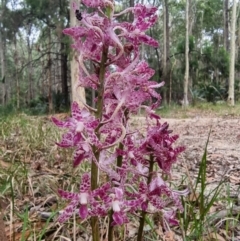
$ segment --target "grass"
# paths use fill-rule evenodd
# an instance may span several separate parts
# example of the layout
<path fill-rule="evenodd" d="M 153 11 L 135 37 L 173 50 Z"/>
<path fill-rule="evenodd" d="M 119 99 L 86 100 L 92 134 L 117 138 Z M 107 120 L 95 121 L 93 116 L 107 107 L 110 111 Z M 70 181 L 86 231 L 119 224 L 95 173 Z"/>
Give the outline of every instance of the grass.
<path fill-rule="evenodd" d="M 45 210 L 53 211 L 58 208 L 56 200 L 57 196 L 57 189 L 65 185 L 62 181 L 67 175 L 71 177 L 68 181 L 76 182 L 77 175 L 73 175 L 71 152 L 70 150 L 56 148 L 55 141 L 61 137 L 58 129 L 54 127 L 47 117 L 30 117 L 24 114 L 18 114 L 0 118 L 0 160 L 1 164 L 0 173 L 0 187 L 2 199 L 6 200 L 8 204 L 5 221 L 10 223 L 9 227 L 11 230 L 6 234 L 17 240 L 27 240 L 26 236 L 31 237 L 36 234 L 29 232 L 33 223 L 29 221 L 30 216 L 33 215 L 36 204 L 40 205 L 49 205 Z M 22 228 L 14 230 L 14 224 L 16 227 L 18 223 L 23 223 Z M 55 203 L 45 201 L 52 197 L 54 195 Z M 26 221 L 26 215 L 28 218 Z M 38 235 L 44 235 L 40 233 Z"/>
<path fill-rule="evenodd" d="M 189 179 L 191 194 L 191 198 L 185 199 L 183 198 L 182 200 L 184 211 L 179 217 L 180 221 L 181 221 L 182 235 L 184 237 L 184 241 L 199 240 L 205 240 L 205 236 L 209 236 L 209 232 L 214 234 L 216 232 L 215 228 L 211 227 L 210 218 L 208 214 L 210 210 L 218 200 L 220 197 L 220 192 L 222 191 L 225 180 L 224 177 L 218 184 L 211 192 L 207 192 L 207 149 L 210 135 L 210 131 L 206 145 L 200 164 L 198 174 L 196 179 L 193 183 L 190 177 Z"/>
<path fill-rule="evenodd" d="M 205 116 L 210 117 L 239 117 L 240 115 L 240 104 L 239 102 L 233 107 L 228 106 L 225 102 L 223 104 L 222 102 L 214 104 L 213 103 L 199 102 L 194 106 L 190 106 L 186 109 L 184 109 L 180 106 L 175 104 L 168 106 L 164 106 L 159 109 L 158 112 L 163 118 L 189 118 Z"/>
<path fill-rule="evenodd" d="M 28 116 L 24 114 L 10 115 L 0 118 L 0 200 L 7 203 L 4 221 L 7 225 L 6 229 L 8 238 L 14 241 L 27 240 L 39 241 L 44 240 L 73 240 L 77 240 L 78 234 L 88 240 L 90 226 L 88 222 L 83 222 L 76 217 L 65 224 L 60 225 L 55 222 L 58 210 L 64 208 L 65 204 L 63 200 L 58 197 L 57 190 L 60 188 L 66 190 L 78 189 L 78 181 L 80 178 L 81 168 L 86 169 L 86 165 L 76 170 L 72 168 L 72 150 L 59 148 L 56 148 L 55 141 L 60 139 L 60 134 L 58 129 L 54 127 L 47 116 L 38 117 L 34 116 Z M 239 220 L 240 212 L 230 208 L 237 201 L 231 199 L 230 194 L 224 197 L 220 195 L 219 190 L 228 189 L 228 185 L 223 182 L 219 183 L 210 195 L 206 192 L 207 150 L 207 145 L 201 161 L 197 178 L 192 180 L 187 171 L 183 174 L 188 177 L 183 180 L 184 184 L 189 186 L 193 194 L 196 194 L 194 199 L 183 199 L 184 213 L 179 216 L 181 226 L 172 230 L 185 241 L 200 240 L 205 240 L 208 235 L 212 236 L 214 241 L 214 235 L 223 235 L 216 233 L 220 226 L 231 239 L 228 240 L 234 240 Z M 240 113 L 240 106 L 238 103 L 234 108 L 230 108 L 225 105 L 215 105 L 203 103 L 183 111 L 181 107 L 175 106 L 169 108 L 163 107 L 159 112 L 162 117 L 167 118 L 190 118 L 196 115 L 220 117 L 231 116 L 237 117 Z M 164 234 L 160 229 L 158 217 L 150 216 L 147 221 L 147 224 L 145 240 L 159 240 Z M 225 216 L 219 218 L 218 212 L 211 213 L 211 208 L 220 202 L 229 207 Z M 125 237 L 125 233 L 124 229 L 119 228 L 121 236 L 120 240 Z M 103 227 L 107 226 L 104 218 L 101 222 Z M 105 235 L 106 230 L 102 230 L 102 235 Z M 127 240 L 135 240 L 131 238 Z"/>

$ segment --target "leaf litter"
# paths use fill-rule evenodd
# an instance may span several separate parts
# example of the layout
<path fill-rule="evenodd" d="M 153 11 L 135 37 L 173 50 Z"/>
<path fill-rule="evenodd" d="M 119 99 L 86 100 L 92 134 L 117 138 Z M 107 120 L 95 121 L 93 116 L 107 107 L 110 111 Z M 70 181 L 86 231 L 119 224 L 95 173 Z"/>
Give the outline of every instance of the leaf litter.
<path fill-rule="evenodd" d="M 73 220 L 61 225 L 55 221 L 59 211 L 63 209 L 66 204 L 58 197 L 57 189 L 71 190 L 76 188 L 81 175 L 81 167 L 76 170 L 72 168 L 72 151 L 63 149 L 57 148 L 54 142 L 61 136 L 47 117 L 30 117 L 22 115 L 18 118 L 14 118 L 9 121 L 1 120 L 0 161 L 0 182 L 1 195 L 0 199 L 7 203 L 3 209 L 6 235 L 8 240 L 90 240 L 90 225 L 88 221 L 80 220 L 77 215 Z M 225 182 L 220 196 L 209 212 L 216 214 L 212 225 L 218 225 L 219 232 L 214 236 L 212 229 L 208 234 L 209 240 L 232 240 L 233 235 L 236 240 L 240 240 L 240 227 L 239 223 L 240 203 L 240 119 L 216 117 L 208 118 L 196 118 L 188 119 L 163 119 L 162 122 L 167 121 L 174 132 L 179 134 L 178 144 L 184 145 L 186 149 L 179 161 L 175 166 L 171 176 L 172 182 L 178 183 L 188 175 L 194 182 L 198 173 L 200 161 L 204 151 L 209 132 L 211 132 L 208 146 L 207 161 L 207 184 L 206 189 L 208 193 L 212 192 L 224 177 Z M 183 240 L 180 229 L 176 227 L 169 230 L 163 230 L 160 219 L 153 217 L 154 223 L 154 229 L 146 232 L 146 240 Z M 132 220 L 127 226 L 118 228 L 119 236 L 118 240 L 136 240 L 137 220 Z M 107 220 L 101 220 L 102 228 L 102 240 L 106 240 L 106 235 Z M 233 218 L 228 223 L 228 228 L 226 231 L 227 217 Z M 61 114 L 60 118 L 65 119 L 67 114 Z M 188 195 L 194 202 L 194 196 Z M 155 236 L 150 236 L 153 231 Z"/>

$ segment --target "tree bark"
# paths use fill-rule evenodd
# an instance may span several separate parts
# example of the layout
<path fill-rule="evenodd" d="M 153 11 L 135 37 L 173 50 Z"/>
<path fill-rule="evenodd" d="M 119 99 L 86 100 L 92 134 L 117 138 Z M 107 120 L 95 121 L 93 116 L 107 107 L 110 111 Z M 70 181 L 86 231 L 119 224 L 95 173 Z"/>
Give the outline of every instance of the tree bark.
<path fill-rule="evenodd" d="M 17 37 L 15 34 L 14 39 L 14 56 L 15 68 L 15 72 L 16 88 L 15 86 L 16 90 L 16 107 L 18 111 L 20 108 L 20 93 L 19 76 L 18 70 L 19 60 L 18 56 L 17 41 Z"/>
<path fill-rule="evenodd" d="M 236 48 L 235 53 L 236 51 L 236 58 L 237 62 L 239 58 L 240 42 L 240 19 L 238 16 L 237 18 L 236 22 L 237 20 L 236 26 L 237 24 L 237 35 Z M 240 79 L 240 71 L 236 70 L 236 75 L 235 75 L 237 79 Z M 238 82 L 238 88 L 237 86 L 238 96 L 240 92 L 240 82 Z M 237 16 L 239 15 L 240 9 L 240 5 L 238 5 L 239 7 L 238 6 Z M 228 89 L 227 87 L 226 89 Z M 236 89 L 235 90 L 236 92 Z M 238 99 L 239 101 L 239 98 Z"/>
<path fill-rule="evenodd" d="M 223 11 L 224 27 L 223 38 L 224 43 L 224 47 L 227 52 L 229 52 L 229 22 L 228 24 L 229 20 L 229 14 L 228 12 L 229 0 L 224 0 L 223 3 Z M 228 83 L 229 83 L 229 79 L 227 77 L 225 80 L 225 86 L 226 90 L 229 88 Z"/>
<path fill-rule="evenodd" d="M 185 26 L 186 35 L 185 36 L 186 40 L 185 45 L 185 67 L 184 84 L 184 90 L 183 107 L 187 108 L 186 107 L 189 105 L 188 96 L 188 92 L 189 74 L 189 0 L 186 0 L 185 20 L 186 21 Z"/>
<path fill-rule="evenodd" d="M 130 12 L 129 15 L 129 20 L 131 23 L 134 19 L 134 16 L 132 12 Z M 135 2 L 133 1 L 135 0 L 129 0 L 129 5 L 130 7 L 134 7 Z"/>
<path fill-rule="evenodd" d="M 164 103 L 167 103 L 167 91 L 171 91 L 169 88 L 170 84 L 169 77 L 169 51 L 170 53 L 169 47 L 170 49 L 169 40 L 169 17 L 168 4 L 168 0 L 164 0 L 164 8 L 163 15 L 164 19 L 163 24 L 164 32 L 163 36 L 164 40 L 163 49 L 163 65 L 162 69 L 163 73 L 163 81 L 165 81 L 165 84 L 163 98 Z M 169 96 L 171 95 L 169 92 Z"/>
<path fill-rule="evenodd" d="M 189 0 L 189 4 L 188 9 L 189 9 L 188 16 L 189 21 L 188 26 L 188 39 L 193 35 L 193 31 L 194 25 L 196 21 L 197 12 L 196 9 L 196 0 Z M 193 71 L 190 65 L 191 60 L 191 56 L 189 53 L 188 55 L 189 68 L 188 83 L 188 103 L 192 103 L 193 99 L 192 92 L 191 92 L 193 89 Z M 188 52 L 190 51 L 189 49 Z"/>
<path fill-rule="evenodd" d="M 65 45 L 62 41 L 61 44 L 61 77 L 62 91 L 64 99 L 64 104 L 66 108 L 69 104 L 69 99 L 68 86 L 67 71 L 68 67 L 67 66 L 67 54 L 65 52 Z"/>
<path fill-rule="evenodd" d="M 79 67 L 77 59 L 78 59 L 78 55 L 76 51 L 74 50 L 72 50 L 71 69 L 71 99 L 72 101 L 76 101 L 80 107 L 83 107 L 84 105 L 82 102 L 86 103 L 85 90 L 84 88 L 80 87 L 78 87 L 79 71 Z M 72 27 L 77 25 L 77 20 L 75 14 L 75 13 L 72 8 L 73 2 L 75 2 L 74 0 L 70 0 L 70 26 Z"/>
<path fill-rule="evenodd" d="M 28 66 L 28 96 L 27 101 L 28 99 L 28 105 L 33 98 L 33 82 L 32 84 L 33 80 L 32 75 L 33 71 L 32 64 L 32 52 L 30 39 L 31 29 L 31 25 L 29 22 L 28 28 L 27 43 L 28 59 L 28 63 L 29 61 Z"/>
<path fill-rule="evenodd" d="M 229 20 L 228 8 L 229 4 L 229 0 L 224 0 L 223 3 L 224 6 L 223 7 L 224 12 L 223 10 L 224 24 L 224 47 L 226 51 L 229 51 L 229 26 L 228 22 Z"/>
<path fill-rule="evenodd" d="M 53 107 L 52 90 L 52 65 L 51 60 L 52 62 L 51 57 L 51 31 L 49 27 L 49 34 L 48 38 L 49 42 L 48 43 L 48 101 L 49 113 L 50 115 L 53 111 Z"/>
<path fill-rule="evenodd" d="M 4 41 L 5 39 L 3 35 L 4 34 L 4 30 L 3 27 L 2 22 L 4 15 L 5 2 L 3 0 L 1 3 L 2 8 L 0 12 L 0 55 L 1 73 L 1 80 L 0 78 L 2 89 L 2 105 L 4 106 L 6 103 L 6 85 L 5 68 L 5 54 Z"/>
<path fill-rule="evenodd" d="M 230 53 L 230 63 L 229 80 L 228 99 L 228 103 L 230 106 L 234 106 L 235 105 L 234 94 L 235 73 L 235 40 L 236 34 L 235 36 L 236 28 L 236 12 L 237 4 L 236 0 L 233 0 L 232 16 L 231 25 L 231 34 Z"/>
<path fill-rule="evenodd" d="M 60 60 L 61 72 L 61 89 L 63 97 L 64 107 L 68 107 L 69 105 L 69 98 L 68 79 L 68 66 L 67 62 L 68 60 L 67 49 L 67 45 L 64 41 L 64 35 L 62 31 L 63 31 L 64 27 L 64 19 L 60 19 L 59 23 L 57 26 L 57 34 L 59 39 L 60 45 L 60 52 L 61 56 Z M 63 17 L 65 14 L 64 7 L 61 3 L 59 6 L 59 15 Z M 69 22 L 70 18 L 68 16 L 68 24 Z"/>

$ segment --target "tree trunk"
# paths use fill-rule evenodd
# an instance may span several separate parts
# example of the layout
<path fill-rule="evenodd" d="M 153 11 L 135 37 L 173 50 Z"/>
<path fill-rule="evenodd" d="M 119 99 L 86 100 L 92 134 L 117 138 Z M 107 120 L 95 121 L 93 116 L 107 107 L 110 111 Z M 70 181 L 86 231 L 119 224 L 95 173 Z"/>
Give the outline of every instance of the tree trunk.
<path fill-rule="evenodd" d="M 229 14 L 228 12 L 229 0 L 224 0 L 223 3 L 223 11 L 224 27 L 223 38 L 224 43 L 224 47 L 227 52 L 229 52 L 229 22 L 228 24 L 229 20 Z M 226 91 L 229 87 L 228 86 L 229 80 L 227 77 L 225 81 L 225 85 Z"/>
<path fill-rule="evenodd" d="M 52 73 L 51 53 L 51 31 L 49 27 L 49 33 L 48 40 L 49 38 L 48 47 L 48 64 L 47 62 L 48 66 L 47 65 L 48 69 L 48 97 L 49 113 L 50 115 L 53 111 L 53 107 L 52 90 L 52 75 L 51 71 Z"/>
<path fill-rule="evenodd" d="M 185 67 L 184 84 L 184 91 L 183 106 L 186 107 L 189 105 L 188 96 L 188 92 L 189 74 L 189 0 L 186 0 L 186 4 L 185 21 L 186 21 L 185 25 L 186 33 L 185 38 L 186 36 L 185 49 Z"/>
<path fill-rule="evenodd" d="M 79 105 L 81 107 L 83 107 L 84 106 L 82 102 L 86 103 L 85 90 L 84 88 L 80 87 L 78 87 L 79 71 L 79 67 L 77 59 L 78 59 L 78 55 L 76 51 L 72 49 L 71 71 L 71 95 L 72 93 L 71 99 L 72 101 L 76 101 Z M 75 2 L 76 1 L 72 0 L 70 2 L 70 26 L 72 27 L 77 25 L 77 20 L 75 14 L 75 13 L 72 8 L 73 2 Z"/>
<path fill-rule="evenodd" d="M 224 0 L 223 3 L 224 7 L 223 5 L 224 12 L 223 10 L 224 24 L 224 34 L 223 32 L 224 38 L 224 47 L 226 51 L 229 51 L 229 25 L 228 23 L 229 19 L 228 8 L 229 4 L 229 0 Z"/>
<path fill-rule="evenodd" d="M 188 8 L 189 10 L 188 17 L 189 21 L 188 26 L 188 38 L 193 35 L 193 31 L 194 25 L 196 22 L 197 11 L 196 10 L 196 0 L 189 0 L 189 4 Z M 192 103 L 193 99 L 192 93 L 193 87 L 193 78 L 194 74 L 192 69 L 191 69 L 189 65 L 188 87 L 188 103 Z M 190 64 L 191 60 L 191 55 L 188 54 L 188 58 L 190 59 L 188 61 Z"/>
<path fill-rule="evenodd" d="M 2 94 L 2 105 L 5 106 L 6 102 L 6 91 L 5 74 L 5 60 L 4 56 L 5 54 L 3 40 L 5 38 L 2 38 L 2 28 L 0 31 L 0 51 L 1 67 L 1 78 Z"/>
<path fill-rule="evenodd" d="M 240 19 L 238 16 L 237 19 L 237 35 L 236 48 L 235 53 L 236 51 L 236 59 L 237 61 L 239 57 L 240 43 Z M 236 74 L 236 76 L 235 74 L 236 79 L 240 79 L 240 72 L 239 70 L 235 70 Z M 238 91 L 237 93 L 238 97 L 237 101 L 239 100 L 240 88 L 240 82 L 238 82 L 238 86 L 237 91 Z M 238 9 L 237 16 L 239 15 L 240 9 L 240 5 L 237 6 L 239 6 Z M 235 90 L 236 92 L 236 89 Z"/>
<path fill-rule="evenodd" d="M 232 18 L 231 23 L 231 34 L 230 53 L 230 63 L 229 80 L 228 99 L 228 103 L 230 106 L 234 106 L 235 104 L 234 95 L 234 91 L 235 73 L 235 44 L 236 20 L 236 12 L 237 4 L 236 0 L 233 0 Z"/>
<path fill-rule="evenodd" d="M 132 12 L 130 12 L 129 15 L 129 20 L 131 23 L 134 19 L 134 16 Z M 133 1 L 135 0 L 129 0 L 129 5 L 130 7 L 134 7 L 135 2 Z"/>
<path fill-rule="evenodd" d="M 38 82 L 40 93 L 40 94 L 43 98 L 45 95 L 45 85 L 47 84 L 45 76 L 45 71 L 46 73 L 45 68 L 46 70 L 45 62 L 45 58 L 44 56 L 44 61 L 42 61 L 41 70 L 42 73 L 44 73 L 42 77 L 42 81 L 40 81 Z"/>
<path fill-rule="evenodd" d="M 5 68 L 5 47 L 4 49 L 5 44 L 4 43 L 5 39 L 3 35 L 4 34 L 4 30 L 3 27 L 2 22 L 4 15 L 4 7 L 5 9 L 4 1 L 2 1 L 1 4 L 2 8 L 0 12 L 0 55 L 1 73 L 1 77 L 0 81 L 2 88 L 2 105 L 4 106 L 6 103 L 6 85 Z"/>
<path fill-rule="evenodd" d="M 16 107 L 18 111 L 20 108 L 20 93 L 19 76 L 18 70 L 19 60 L 18 56 L 17 41 L 17 37 L 15 34 L 14 39 L 14 58 L 15 68 L 15 72 L 16 88 L 15 86 L 16 90 Z"/>
<path fill-rule="evenodd" d="M 164 34 L 163 39 L 164 37 L 163 50 L 163 65 L 162 69 L 163 73 L 163 81 L 165 81 L 165 84 L 163 98 L 164 103 L 167 103 L 167 93 L 169 90 L 169 84 L 170 86 L 169 79 L 169 47 L 170 49 L 169 42 L 169 17 L 168 4 L 168 0 L 164 0 L 164 8 L 163 15 L 164 19 L 163 24 Z M 170 97 L 170 94 L 169 95 Z"/>
<path fill-rule="evenodd" d="M 58 30 L 56 32 L 59 39 L 60 45 L 60 52 L 61 56 L 60 60 L 61 72 L 61 89 L 63 97 L 64 106 L 66 109 L 69 105 L 69 98 L 68 79 L 68 65 L 67 63 L 68 59 L 67 50 L 67 46 L 65 42 L 64 41 L 64 35 L 62 31 L 63 31 L 64 27 L 64 19 L 60 19 L 59 23 L 56 30 Z M 63 7 L 60 3 L 59 10 L 59 14 L 60 16 L 64 16 L 65 14 L 64 9 L 64 5 Z M 69 19 L 68 17 L 68 21 L 69 23 Z"/>
<path fill-rule="evenodd" d="M 67 64 L 67 55 L 65 49 L 65 45 L 62 41 L 61 43 L 61 77 L 62 93 L 63 94 L 64 102 L 65 107 L 68 107 L 69 103 L 69 101 L 68 94 L 69 96 L 68 90 L 68 86 L 67 69 L 68 69 Z"/>
<path fill-rule="evenodd" d="M 28 59 L 28 89 L 28 105 L 33 98 L 33 88 L 32 84 L 33 80 L 32 75 L 33 71 L 32 64 L 32 52 L 30 39 L 31 29 L 31 25 L 30 22 L 28 28 L 27 43 Z"/>

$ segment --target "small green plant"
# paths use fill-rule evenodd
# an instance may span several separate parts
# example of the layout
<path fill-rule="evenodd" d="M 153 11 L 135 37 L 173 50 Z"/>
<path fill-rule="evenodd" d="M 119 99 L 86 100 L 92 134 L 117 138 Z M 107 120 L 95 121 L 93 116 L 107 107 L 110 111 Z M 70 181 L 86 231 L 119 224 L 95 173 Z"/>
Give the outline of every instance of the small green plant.
<path fill-rule="evenodd" d="M 220 192 L 222 188 L 222 184 L 224 183 L 224 179 L 221 180 L 217 186 L 210 192 L 206 191 L 207 183 L 206 177 L 207 169 L 207 149 L 209 141 L 210 132 L 208 138 L 205 148 L 204 153 L 201 160 L 197 178 L 195 184 L 193 184 L 190 179 L 191 193 L 190 198 L 187 200 L 182 198 L 183 208 L 184 206 L 184 211 L 182 215 L 180 215 L 181 223 L 181 229 L 183 233 L 184 241 L 202 240 L 203 236 L 208 232 L 208 226 L 210 218 L 208 214 L 211 207 L 212 207 L 219 197 Z"/>
<path fill-rule="evenodd" d="M 225 90 L 226 89 L 219 84 L 211 82 L 201 82 L 203 83 L 199 83 L 198 87 L 196 90 L 197 94 L 199 98 L 204 99 L 208 102 L 216 103 L 216 101 L 223 100 L 224 100 Z"/>
<path fill-rule="evenodd" d="M 24 213 L 22 214 L 17 215 L 23 220 L 23 225 L 22 230 L 21 241 L 25 241 L 26 239 L 26 232 L 28 228 L 29 223 L 28 214 L 28 209 L 26 206 Z"/>
<path fill-rule="evenodd" d="M 14 107 L 12 103 L 8 104 L 5 106 L 1 106 L 0 104 L 0 119 L 7 118 L 5 117 L 10 116 L 15 113 L 16 113 L 16 109 Z"/>
<path fill-rule="evenodd" d="M 198 89 L 192 90 L 194 89 L 190 89 L 190 93 L 191 93 L 192 100 L 191 104 L 193 107 L 197 105 L 196 104 L 200 101 L 204 101 L 204 99 L 200 94 Z"/>
<path fill-rule="evenodd" d="M 53 212 L 47 220 L 39 235 L 38 241 L 41 241 L 43 237 L 47 232 L 47 227 L 48 229 L 49 224 L 52 220 L 54 217 L 55 215 L 56 217 L 57 212 Z"/>

